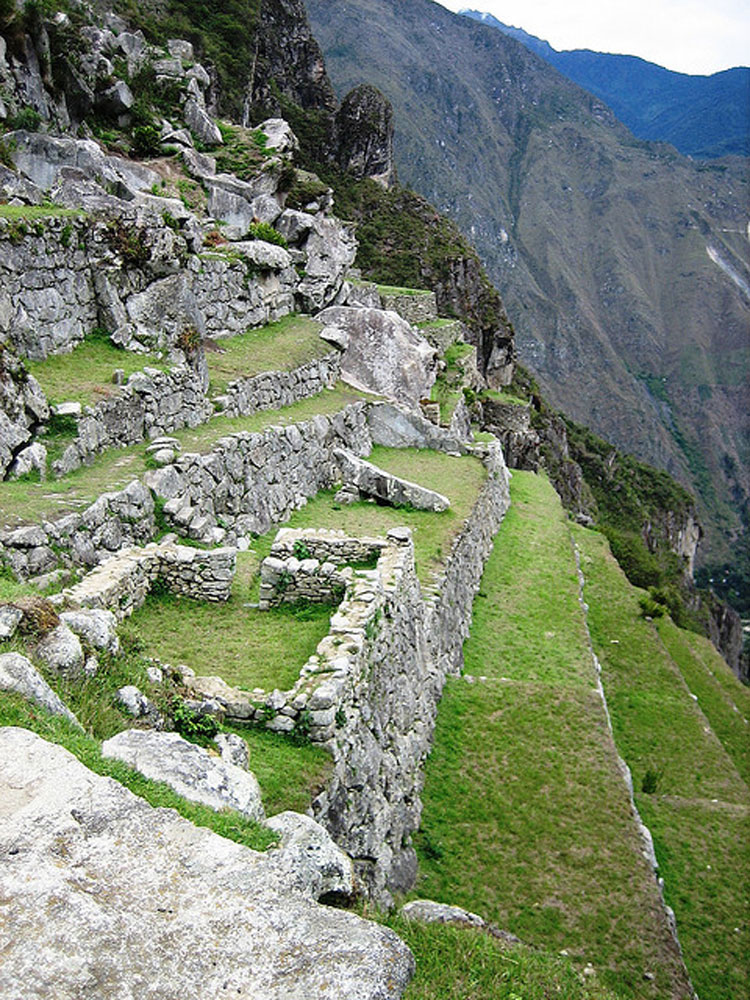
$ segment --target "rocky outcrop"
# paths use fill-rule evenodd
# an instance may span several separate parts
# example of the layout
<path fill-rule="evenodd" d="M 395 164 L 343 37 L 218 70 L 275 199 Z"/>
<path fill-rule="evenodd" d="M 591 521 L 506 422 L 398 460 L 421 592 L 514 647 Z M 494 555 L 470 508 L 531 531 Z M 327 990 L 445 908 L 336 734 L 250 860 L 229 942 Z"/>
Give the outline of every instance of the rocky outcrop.
<path fill-rule="evenodd" d="M 49 410 L 45 396 L 38 382 L 28 374 L 21 360 L 3 341 L 2 322 L 0 317 L 0 480 L 4 477 L 22 450 L 26 448 L 49 415 Z M 0 314 L 3 304 L 0 300 Z"/>
<path fill-rule="evenodd" d="M 152 780 L 164 782 L 182 797 L 217 810 L 229 808 L 252 820 L 260 821 L 265 818 L 259 785 L 253 774 L 212 754 L 176 733 L 131 729 L 119 733 L 102 744 L 102 756 L 124 762 Z"/>
<path fill-rule="evenodd" d="M 393 149 L 394 123 L 392 106 L 381 92 L 369 84 L 363 84 L 351 91 L 343 100 L 336 117 L 339 167 L 358 179 L 370 178 L 388 189 L 396 179 Z"/>
<path fill-rule="evenodd" d="M 1 932 L 0 994 L 12 996 L 21 982 L 28 1000 L 84 993 L 93 981 L 111 997 L 142 994 L 198 1000 L 228 992 L 274 1000 L 340 1000 L 398 1000 L 415 969 L 411 953 L 392 931 L 344 911 L 322 906 L 287 881 L 270 854 L 260 854 L 189 823 L 172 810 L 155 809 L 112 780 L 92 774 L 67 751 L 21 729 L 0 730 L 0 835 L 6 860 L 0 871 L 0 893 L 6 901 Z"/>
<path fill-rule="evenodd" d="M 428 394 L 436 375 L 436 351 L 407 322 L 395 314 L 377 309 L 333 306 L 320 313 L 318 318 L 324 325 L 322 336 L 344 347 L 341 363 L 342 377 L 353 385 L 385 396 L 391 399 L 415 405 Z"/>

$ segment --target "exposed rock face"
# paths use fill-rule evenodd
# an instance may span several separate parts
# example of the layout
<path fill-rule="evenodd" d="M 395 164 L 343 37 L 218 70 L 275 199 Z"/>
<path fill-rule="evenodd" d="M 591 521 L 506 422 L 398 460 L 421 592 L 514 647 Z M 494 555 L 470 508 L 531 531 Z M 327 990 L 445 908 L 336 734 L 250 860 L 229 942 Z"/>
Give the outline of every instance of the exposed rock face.
<path fill-rule="evenodd" d="M 17 653 L 0 654 L 0 690 L 16 692 L 40 705 L 52 714 L 64 716 L 70 721 L 79 726 L 78 720 L 50 687 L 27 658 Z"/>
<path fill-rule="evenodd" d="M 14 996 L 20 982 L 28 1000 L 83 994 L 96 982 L 96 994 L 106 1000 L 148 994 L 161 1000 L 177 996 L 187 1000 L 230 994 L 276 1000 L 341 1000 L 398 1000 L 415 968 L 411 953 L 393 932 L 346 912 L 321 906 L 287 884 L 271 858 L 195 827 L 171 810 L 154 809 L 112 780 L 93 775 L 69 753 L 22 729 L 0 730 L 0 833 L 5 861 L 0 870 L 0 892 L 6 902 L 0 938 L 4 961 L 0 967 L 0 994 Z"/>
<path fill-rule="evenodd" d="M 373 443 L 395 448 L 422 448 L 453 453 L 461 453 L 465 446 L 465 440 L 454 435 L 449 431 L 429 421 L 418 412 L 390 403 L 377 403 L 371 405 L 368 411 L 368 423 Z"/>
<path fill-rule="evenodd" d="M 323 311 L 318 318 L 328 326 L 341 328 L 348 337 L 341 365 L 342 377 L 354 385 L 399 401 L 415 404 L 428 395 L 436 374 L 436 353 L 433 347 L 405 321 L 393 313 L 376 309 L 333 306 Z"/>
<path fill-rule="evenodd" d="M 250 82 L 246 100 L 244 124 L 252 124 L 253 115 L 261 108 L 279 114 L 282 110 L 277 94 L 301 107 L 325 110 L 332 114 L 336 106 L 335 95 L 326 71 L 322 53 L 310 29 L 303 0 L 262 0 L 258 17 L 258 41 L 254 75 Z M 275 89 L 270 87 L 271 80 L 275 83 Z"/>
<path fill-rule="evenodd" d="M 62 623 L 44 636 L 36 648 L 35 655 L 46 667 L 54 673 L 68 677 L 76 677 L 81 674 L 84 664 L 84 656 L 80 641 L 76 634 Z"/>
<path fill-rule="evenodd" d="M 101 744 L 103 757 L 119 759 L 135 768 L 148 778 L 165 782 L 184 798 L 216 809 L 231 808 L 251 819 L 260 821 L 265 818 L 258 781 L 253 774 L 215 756 L 173 732 L 158 732 L 142 730 L 125 730 Z"/>
<path fill-rule="evenodd" d="M 396 178 L 393 154 L 393 139 L 394 131 L 392 106 L 382 93 L 371 85 L 363 84 L 350 92 L 344 99 L 336 117 L 338 141 L 338 159 L 340 167 L 358 179 L 371 178 L 387 189 L 394 183 Z"/>
<path fill-rule="evenodd" d="M 46 399 L 39 383 L 27 373 L 21 361 L 8 347 L 0 341 L 0 480 L 13 463 L 16 457 L 32 439 L 33 435 L 42 422 L 48 418 L 49 410 Z"/>

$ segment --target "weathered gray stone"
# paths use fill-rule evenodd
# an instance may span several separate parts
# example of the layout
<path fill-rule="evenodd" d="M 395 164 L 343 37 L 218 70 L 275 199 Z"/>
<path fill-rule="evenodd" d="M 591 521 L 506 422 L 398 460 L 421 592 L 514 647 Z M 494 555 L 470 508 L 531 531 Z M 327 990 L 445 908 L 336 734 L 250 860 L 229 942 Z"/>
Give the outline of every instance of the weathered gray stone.
<path fill-rule="evenodd" d="M 356 486 L 360 493 L 395 505 L 400 504 L 437 512 L 447 510 L 450 505 L 449 499 L 443 495 L 389 473 L 343 449 L 337 449 L 335 453 L 344 482 Z"/>
<path fill-rule="evenodd" d="M 185 121 L 198 140 L 206 145 L 213 146 L 222 145 L 223 141 L 220 130 L 194 98 L 190 98 L 185 103 L 183 113 Z"/>
<path fill-rule="evenodd" d="M 266 147 L 276 150 L 279 154 L 291 155 L 299 149 L 299 143 L 289 124 L 283 118 L 270 118 L 260 123 L 258 128 L 266 137 Z"/>
<path fill-rule="evenodd" d="M 73 714 L 50 687 L 27 658 L 17 653 L 0 654 L 0 690 L 16 692 L 42 706 L 52 714 L 63 716 L 80 727 L 78 721 Z"/>
<path fill-rule="evenodd" d="M 57 674 L 70 677 L 78 676 L 82 672 L 84 664 L 84 656 L 79 638 L 64 624 L 60 624 L 44 636 L 35 649 L 35 655 L 48 669 Z"/>
<path fill-rule="evenodd" d="M 293 886 L 315 899 L 330 895 L 348 898 L 354 894 L 354 871 L 351 859 L 333 841 L 325 829 L 309 817 L 295 812 L 287 811 L 268 819 L 265 824 L 281 836 L 279 848 L 272 855 L 279 869 Z"/>
<path fill-rule="evenodd" d="M 20 477 L 28 474 L 35 470 L 39 472 L 41 478 L 45 479 L 47 468 L 47 449 L 40 442 L 35 442 L 17 453 L 15 460 L 9 470 L 9 477 Z"/>
<path fill-rule="evenodd" d="M 233 765 L 245 771 L 249 770 L 249 752 L 248 745 L 242 737 L 235 733 L 220 733 L 215 736 L 213 741 L 219 749 L 222 758 L 225 762 Z"/>
<path fill-rule="evenodd" d="M 253 820 L 262 820 L 265 815 L 257 780 L 253 774 L 212 755 L 207 751 L 187 741 L 176 733 L 135 730 L 125 730 L 102 744 L 102 756 L 118 759 L 130 765 L 149 778 L 167 783 L 179 794 L 193 802 L 198 802 L 215 809 L 232 808 Z"/>
<path fill-rule="evenodd" d="M 60 615 L 61 620 L 76 634 L 87 641 L 93 648 L 106 651 L 115 655 L 119 651 L 120 645 L 117 633 L 117 619 L 111 611 L 97 608 L 63 612 Z"/>
<path fill-rule="evenodd" d="M 417 405 L 422 398 L 428 396 L 436 375 L 437 359 L 435 349 L 405 321 L 393 313 L 375 309 L 334 306 L 323 311 L 317 318 L 327 326 L 334 326 L 349 333 L 349 341 L 342 357 L 342 377 L 354 385 L 407 404 Z"/>
<path fill-rule="evenodd" d="M 0 608 L 0 640 L 7 640 L 12 638 L 23 616 L 23 611 L 19 608 L 14 607 L 10 605 L 2 605 Z"/>
<path fill-rule="evenodd" d="M 393 149 L 394 126 L 393 121 L 393 109 L 389 100 L 376 88 L 369 84 L 361 84 L 346 95 L 337 114 L 338 137 L 338 161 L 342 169 L 360 179 L 370 178 L 387 189 L 392 185 L 396 177 Z"/>
<path fill-rule="evenodd" d="M 284 883 L 270 855 L 262 855 L 191 824 L 171 810 L 156 810 L 110 779 L 93 775 L 69 753 L 22 729 L 0 730 L 0 838 L 15 848 L 0 868 L 0 894 L 5 900 L 1 938 L 0 994 L 15 997 L 22 982 L 25 1000 L 82 995 L 93 981 L 106 983 L 112 997 L 150 995 L 196 1000 L 228 994 L 276 1000 L 398 1000 L 415 968 L 411 953 L 392 931 L 341 910 L 319 905 Z"/>
<path fill-rule="evenodd" d="M 426 419 L 417 411 L 389 403 L 373 403 L 368 410 L 368 424 L 374 443 L 389 447 L 406 448 L 411 447 L 458 453 L 464 450 L 465 446 L 461 439 Z"/>
<path fill-rule="evenodd" d="M 409 902 L 401 908 L 402 915 L 408 919 L 428 923 L 435 923 L 468 925 L 482 928 L 486 926 L 484 919 L 480 916 L 465 910 L 460 907 L 428 900 L 421 899 Z"/>

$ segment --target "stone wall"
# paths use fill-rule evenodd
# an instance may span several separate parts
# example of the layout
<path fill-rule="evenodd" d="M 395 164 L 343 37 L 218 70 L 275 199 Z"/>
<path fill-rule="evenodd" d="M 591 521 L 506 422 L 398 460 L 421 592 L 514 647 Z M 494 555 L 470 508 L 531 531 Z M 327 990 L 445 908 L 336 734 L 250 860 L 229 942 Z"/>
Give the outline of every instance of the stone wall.
<path fill-rule="evenodd" d="M 435 293 L 427 290 L 415 292 L 401 293 L 397 291 L 391 292 L 380 289 L 380 294 L 382 309 L 394 311 L 409 323 L 416 324 L 432 321 L 438 318 L 438 313 Z"/>
<path fill-rule="evenodd" d="M 87 461 L 94 455 L 110 448 L 137 443 L 145 439 L 186 427 L 194 427 L 208 420 L 213 413 L 213 407 L 205 394 L 206 386 L 204 376 L 187 365 L 180 365 L 166 372 L 149 367 L 130 376 L 127 383 L 110 398 L 101 401 L 92 407 L 86 407 L 77 419 L 77 437 L 53 466 L 53 471 L 58 475 L 65 475 Z"/>
<path fill-rule="evenodd" d="M 317 415 L 310 420 L 284 427 L 272 427 L 257 433 L 239 433 L 220 439 L 208 455 L 184 454 L 170 465 L 146 475 L 146 483 L 165 501 L 164 514 L 175 529 L 189 537 L 209 541 L 230 541 L 237 537 L 264 533 L 275 523 L 283 522 L 312 496 L 334 484 L 339 478 L 338 466 L 333 455 L 335 448 L 343 446 L 359 454 L 368 454 L 372 446 L 366 419 L 366 403 L 357 401 L 333 416 Z"/>
<path fill-rule="evenodd" d="M 0 219 L 0 342 L 12 341 L 22 354 L 35 359 L 69 351 L 98 324 L 98 310 L 93 276 L 85 247 L 89 224 L 82 217 L 64 218 L 50 217 L 31 221 Z"/>
<path fill-rule="evenodd" d="M 335 384 L 339 380 L 341 356 L 338 351 L 332 351 L 289 372 L 268 372 L 231 382 L 221 399 L 224 411 L 231 416 L 249 415 L 260 410 L 277 409 L 290 405 L 298 400 L 312 396 Z"/>
<path fill-rule="evenodd" d="M 410 530 L 400 527 L 388 533 L 375 570 L 355 570 L 341 605 L 332 617 L 330 631 L 301 670 L 298 681 L 290 691 L 244 692 L 230 687 L 218 677 L 190 677 L 187 682 L 197 696 L 219 703 L 229 718 L 253 721 L 275 731 L 299 731 L 328 748 L 335 761 L 326 789 L 313 802 L 313 814 L 353 858 L 370 897 L 384 904 L 392 892 L 410 889 L 416 875 L 416 856 L 409 838 L 419 828 L 423 764 L 431 748 L 437 709 L 446 677 L 461 670 L 463 643 L 469 632 L 473 602 L 495 534 L 509 505 L 508 473 L 498 444 L 476 447 L 490 473 L 462 530 L 454 541 L 444 570 L 423 593 L 417 578 Z M 280 539 L 279 551 L 292 549 L 299 536 L 291 531 Z M 318 553 L 311 531 L 303 538 L 309 551 Z M 320 555 L 336 557 L 322 535 Z"/>
<path fill-rule="evenodd" d="M 228 600 L 236 567 L 236 549 L 227 547 L 208 550 L 201 550 L 177 544 L 172 540 L 166 540 L 159 544 L 151 543 L 143 547 L 130 547 L 119 552 L 103 562 L 78 584 L 54 596 L 53 601 L 59 605 L 109 609 L 121 620 L 143 605 L 150 590 L 156 581 L 160 581 L 172 592 L 199 600 L 219 602 Z"/>
<path fill-rule="evenodd" d="M 126 545 L 143 545 L 155 537 L 154 503 L 150 492 L 139 480 L 134 480 L 121 491 L 104 494 L 82 512 L 69 513 L 54 521 L 43 521 L 38 525 L 28 525 L 0 532 L 0 563 L 8 565 L 20 579 L 27 579 L 51 572 L 61 567 L 77 567 L 89 569 Z"/>
<path fill-rule="evenodd" d="M 299 559 L 293 555 L 282 558 L 272 555 L 262 561 L 259 597 L 259 608 L 265 611 L 285 603 L 305 602 L 334 605 L 339 603 L 351 578 L 351 571 L 345 568 L 340 572 L 331 561 L 322 562 L 314 558 Z"/>

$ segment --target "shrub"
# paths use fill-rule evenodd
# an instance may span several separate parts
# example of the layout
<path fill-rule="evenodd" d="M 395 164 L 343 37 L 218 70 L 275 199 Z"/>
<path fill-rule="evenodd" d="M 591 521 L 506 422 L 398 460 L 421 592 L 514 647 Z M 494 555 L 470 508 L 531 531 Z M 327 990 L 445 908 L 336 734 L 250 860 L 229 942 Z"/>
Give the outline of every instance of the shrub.
<path fill-rule="evenodd" d="M 302 539 L 297 539 L 294 544 L 293 549 L 293 555 L 300 561 L 312 558 L 309 548 Z"/>
<path fill-rule="evenodd" d="M 287 241 L 274 227 L 267 223 L 263 222 L 255 223 L 250 226 L 247 234 L 250 239 L 263 241 L 287 248 Z"/>
<path fill-rule="evenodd" d="M 160 131 L 155 125 L 149 124 L 135 125 L 132 131 L 132 144 L 133 152 L 142 157 L 146 157 L 155 156 L 159 154 L 161 146 L 161 138 Z"/>
<path fill-rule="evenodd" d="M 649 766 L 644 774 L 641 784 L 641 789 L 644 794 L 654 794 L 657 790 L 662 775 L 660 770 L 658 770 Z"/>
<path fill-rule="evenodd" d="M 217 733 L 219 729 L 219 724 L 213 716 L 205 715 L 195 711 L 183 702 L 179 701 L 171 707 L 171 713 L 176 731 L 185 738 L 193 742 L 206 742 L 212 739 Z"/>
<path fill-rule="evenodd" d="M 12 116 L 7 120 L 6 124 L 9 130 L 23 130 L 33 132 L 38 131 L 42 122 L 42 115 L 34 109 L 29 107 L 24 107 L 18 113 Z"/>

